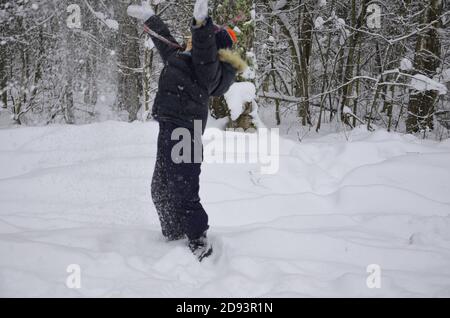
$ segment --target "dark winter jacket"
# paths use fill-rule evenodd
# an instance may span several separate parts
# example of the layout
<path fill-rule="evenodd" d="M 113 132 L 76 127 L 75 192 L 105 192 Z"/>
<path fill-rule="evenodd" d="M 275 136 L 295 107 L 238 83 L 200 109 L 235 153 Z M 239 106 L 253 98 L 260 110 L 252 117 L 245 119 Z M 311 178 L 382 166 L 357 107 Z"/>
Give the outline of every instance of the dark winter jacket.
<path fill-rule="evenodd" d="M 209 100 L 211 96 L 220 96 L 226 93 L 235 80 L 237 71 L 242 71 L 244 62 L 228 51 L 223 50 L 219 53 L 216 45 L 213 22 L 209 17 L 203 26 L 192 26 L 192 36 L 193 48 L 191 52 L 187 53 L 154 37 L 152 39 L 162 58 L 165 65 L 160 76 L 159 87 L 153 107 L 152 116 L 159 121 L 170 121 L 187 128 L 193 128 L 194 120 L 201 120 L 204 129 L 207 121 Z M 159 17 L 153 15 L 145 24 L 152 30 L 173 43 L 177 43 L 170 33 L 168 28 Z"/>

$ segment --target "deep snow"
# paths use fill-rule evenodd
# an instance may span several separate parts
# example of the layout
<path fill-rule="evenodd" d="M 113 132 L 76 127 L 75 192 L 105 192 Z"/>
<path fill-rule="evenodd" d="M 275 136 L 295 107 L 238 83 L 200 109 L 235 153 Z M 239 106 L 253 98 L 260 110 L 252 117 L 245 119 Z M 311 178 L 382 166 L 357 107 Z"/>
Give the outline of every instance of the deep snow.
<path fill-rule="evenodd" d="M 88 296 L 223 297 L 300 296 L 450 296 L 450 141 L 436 142 L 419 140 L 414 137 L 380 131 L 372 133 L 357 129 L 347 135 L 333 134 L 318 138 L 306 138 L 303 142 L 281 139 L 280 171 L 274 175 L 260 175 L 257 165 L 204 165 L 201 192 L 204 205 L 210 215 L 211 233 L 216 249 L 215 257 L 199 264 L 188 251 L 184 242 L 165 243 L 160 235 L 156 214 L 150 198 L 150 183 L 156 148 L 157 127 L 155 123 L 134 123 L 106 122 L 82 126 L 56 126 L 0 130 L 0 296 Z M 81 265 L 81 289 L 66 288 L 67 267 L 71 264 Z M 381 265 L 381 289 L 369 289 L 366 285 L 368 264 Z"/>

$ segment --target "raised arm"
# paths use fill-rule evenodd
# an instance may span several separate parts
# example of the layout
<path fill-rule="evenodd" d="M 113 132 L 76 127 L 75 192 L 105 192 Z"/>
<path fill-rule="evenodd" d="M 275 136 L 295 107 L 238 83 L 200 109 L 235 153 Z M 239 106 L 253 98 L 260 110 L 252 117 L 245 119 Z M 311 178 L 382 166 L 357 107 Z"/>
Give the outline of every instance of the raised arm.
<path fill-rule="evenodd" d="M 172 36 L 167 26 L 155 13 L 151 6 L 144 1 L 142 5 L 130 5 L 127 10 L 128 15 L 144 22 L 145 26 L 150 29 L 151 34 L 150 35 L 164 62 L 174 53 L 178 51 L 181 47 Z"/>
<path fill-rule="evenodd" d="M 155 35 L 150 34 L 152 40 L 159 52 L 164 62 L 173 54 L 180 50 L 181 47 L 173 37 L 171 34 L 169 29 L 165 23 L 157 16 L 153 14 L 144 24 L 152 31 L 158 35 L 158 37 L 153 36 Z"/>
<path fill-rule="evenodd" d="M 201 85 L 207 88 L 210 94 L 213 92 L 218 85 L 222 76 L 222 70 L 221 63 L 218 56 L 218 51 L 216 43 L 214 28 L 213 22 L 211 18 L 208 18 L 200 24 L 194 23 L 192 30 L 192 42 L 193 46 L 192 53 L 192 58 L 196 75 Z"/>

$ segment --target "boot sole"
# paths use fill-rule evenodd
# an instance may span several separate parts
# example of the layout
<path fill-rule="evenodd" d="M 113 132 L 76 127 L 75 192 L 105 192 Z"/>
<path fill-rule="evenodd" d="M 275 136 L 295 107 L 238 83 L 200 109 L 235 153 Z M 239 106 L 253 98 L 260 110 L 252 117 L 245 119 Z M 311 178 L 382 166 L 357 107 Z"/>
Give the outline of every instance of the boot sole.
<path fill-rule="evenodd" d="M 202 255 L 198 257 L 199 262 L 201 262 L 206 258 L 212 255 L 213 251 L 213 250 L 212 246 L 207 252 Z"/>

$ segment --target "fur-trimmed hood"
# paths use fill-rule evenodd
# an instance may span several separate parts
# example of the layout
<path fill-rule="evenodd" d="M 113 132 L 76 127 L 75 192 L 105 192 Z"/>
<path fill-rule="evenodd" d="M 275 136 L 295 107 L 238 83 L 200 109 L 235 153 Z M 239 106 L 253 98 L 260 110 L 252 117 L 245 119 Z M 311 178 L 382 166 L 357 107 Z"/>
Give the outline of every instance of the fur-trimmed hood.
<path fill-rule="evenodd" d="M 238 73 L 243 73 L 248 67 L 247 63 L 240 57 L 239 53 L 236 52 L 229 49 L 221 49 L 218 51 L 219 59 L 222 63 L 223 62 L 227 63 L 233 66 L 234 70 L 235 68 Z"/>

